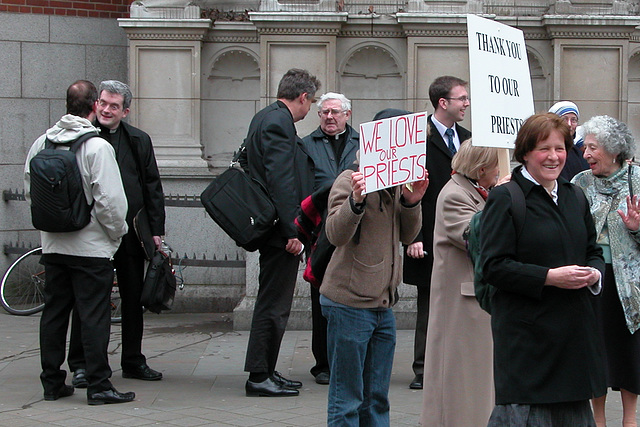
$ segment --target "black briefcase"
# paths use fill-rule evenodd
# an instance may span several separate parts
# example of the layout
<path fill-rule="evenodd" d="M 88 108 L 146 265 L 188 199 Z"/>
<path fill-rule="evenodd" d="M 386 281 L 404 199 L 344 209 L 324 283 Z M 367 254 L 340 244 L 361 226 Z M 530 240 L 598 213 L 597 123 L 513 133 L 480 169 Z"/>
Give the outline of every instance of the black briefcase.
<path fill-rule="evenodd" d="M 257 180 L 250 178 L 241 168 L 231 167 L 211 182 L 201 195 L 201 202 L 212 219 L 241 247 L 248 251 L 254 251 L 260 247 L 268 237 L 278 220 L 277 212 L 265 188 Z"/>

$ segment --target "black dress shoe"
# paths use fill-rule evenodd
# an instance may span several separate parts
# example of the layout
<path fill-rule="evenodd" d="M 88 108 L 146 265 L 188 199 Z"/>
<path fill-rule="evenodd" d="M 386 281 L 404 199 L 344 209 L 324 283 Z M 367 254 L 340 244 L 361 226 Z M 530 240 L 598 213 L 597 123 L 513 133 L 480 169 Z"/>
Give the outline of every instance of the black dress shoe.
<path fill-rule="evenodd" d="M 135 399 L 135 393 L 133 392 L 120 393 L 114 388 L 106 390 L 100 392 L 89 394 L 87 396 L 87 400 L 89 405 L 94 405 L 111 404 L 131 402 Z"/>
<path fill-rule="evenodd" d="M 330 382 L 330 373 L 328 372 L 319 372 L 315 377 L 315 381 L 317 384 L 328 385 Z"/>
<path fill-rule="evenodd" d="M 88 380 L 86 376 L 86 370 L 81 368 L 79 369 L 78 369 L 73 373 L 72 384 L 75 388 L 83 389 L 88 387 Z"/>
<path fill-rule="evenodd" d="M 282 376 L 278 371 L 274 371 L 271 377 L 271 378 L 275 383 L 287 388 L 296 390 L 301 388 L 303 386 L 302 382 L 298 381 L 290 380 Z"/>
<path fill-rule="evenodd" d="M 47 401 L 53 401 L 57 400 L 62 397 L 67 397 L 73 395 L 74 391 L 74 387 L 70 385 L 63 384 L 62 386 L 57 392 L 53 393 L 44 393 L 44 400 Z"/>
<path fill-rule="evenodd" d="M 163 377 L 162 373 L 154 370 L 150 368 L 147 364 L 144 364 L 133 370 L 123 370 L 122 374 L 123 378 L 129 378 L 150 381 L 154 381 L 161 380 Z"/>
<path fill-rule="evenodd" d="M 257 396 L 276 397 L 299 396 L 299 390 L 287 388 L 275 382 L 271 376 L 262 382 L 257 383 L 247 380 L 245 387 L 246 396 L 257 397 Z"/>
<path fill-rule="evenodd" d="M 410 389 L 423 389 L 423 374 L 419 374 L 415 376 L 413 380 L 409 385 Z"/>

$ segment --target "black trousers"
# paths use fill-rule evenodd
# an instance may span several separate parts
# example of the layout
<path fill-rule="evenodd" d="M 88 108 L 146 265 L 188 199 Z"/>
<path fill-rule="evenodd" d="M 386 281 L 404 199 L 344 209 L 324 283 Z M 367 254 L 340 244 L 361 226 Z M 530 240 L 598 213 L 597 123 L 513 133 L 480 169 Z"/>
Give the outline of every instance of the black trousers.
<path fill-rule="evenodd" d="M 122 345 L 121 366 L 123 370 L 133 370 L 146 362 L 146 357 L 142 354 L 143 320 L 143 309 L 140 303 L 144 277 L 144 258 L 140 252 L 132 255 L 123 242 L 114 257 L 114 264 L 116 271 L 121 300 L 122 320 L 121 327 Z M 69 348 L 68 364 L 71 371 L 85 367 L 85 356 L 79 339 L 80 330 L 76 312 L 74 310 Z"/>
<path fill-rule="evenodd" d="M 75 307 L 81 329 L 80 344 L 86 356 L 86 370 L 89 383 L 87 393 L 94 393 L 112 388 L 110 379 L 112 372 L 109 365 L 107 352 L 110 332 L 110 313 L 109 302 L 113 279 L 113 266 L 110 260 L 105 258 L 92 258 L 65 256 L 56 256 L 55 260 L 47 259 L 46 254 L 44 258 L 46 282 L 44 291 L 45 304 L 40 323 L 40 340 L 42 372 L 40 376 L 45 394 L 56 394 L 65 382 L 66 372 L 61 367 L 65 359 L 66 338 L 70 312 Z"/>
<path fill-rule="evenodd" d="M 415 333 L 414 340 L 414 360 L 412 366 L 415 375 L 420 375 L 424 374 L 424 365 L 426 345 L 426 337 L 428 324 L 430 291 L 429 287 L 425 286 L 417 286 L 417 312 Z"/>
<path fill-rule="evenodd" d="M 321 306 L 319 300 L 320 296 L 319 289 L 310 284 L 311 290 L 312 327 L 312 350 L 316 363 L 310 370 L 311 374 L 315 377 L 322 372 L 330 372 L 327 349 L 327 319 L 323 316 Z"/>
<path fill-rule="evenodd" d="M 260 267 L 259 278 L 259 289 L 254 308 L 244 370 L 251 373 L 264 373 L 271 374 L 275 369 L 281 343 L 289 317 L 296 281 L 300 257 L 292 255 L 281 248 L 265 246 L 260 249 L 259 263 Z"/>

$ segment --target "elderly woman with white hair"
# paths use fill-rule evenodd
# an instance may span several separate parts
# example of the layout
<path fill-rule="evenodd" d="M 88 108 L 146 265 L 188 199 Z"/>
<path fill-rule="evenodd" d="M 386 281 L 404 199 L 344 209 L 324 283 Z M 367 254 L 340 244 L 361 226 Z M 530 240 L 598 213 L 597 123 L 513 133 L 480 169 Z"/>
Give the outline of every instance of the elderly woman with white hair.
<path fill-rule="evenodd" d="M 587 197 L 594 220 L 599 244 L 603 249 L 606 266 L 602 295 L 594 299 L 597 320 L 605 352 L 607 386 L 621 391 L 623 410 L 623 427 L 636 426 L 636 408 L 637 396 L 640 392 L 640 335 L 637 331 L 640 327 L 640 202 L 636 193 L 640 190 L 640 168 L 627 161 L 634 156 L 635 148 L 634 138 L 626 125 L 609 116 L 595 116 L 583 125 L 585 132 L 585 157 L 591 169 L 575 176 L 572 182 L 582 188 Z M 593 399 L 594 417 L 598 427 L 605 427 L 605 405 L 606 395 Z"/>

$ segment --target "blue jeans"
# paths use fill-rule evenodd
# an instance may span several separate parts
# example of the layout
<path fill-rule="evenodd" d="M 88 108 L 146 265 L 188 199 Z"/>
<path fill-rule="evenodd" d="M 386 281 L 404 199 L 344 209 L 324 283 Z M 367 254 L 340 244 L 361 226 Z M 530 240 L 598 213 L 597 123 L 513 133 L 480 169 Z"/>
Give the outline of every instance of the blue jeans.
<path fill-rule="evenodd" d="M 377 310 L 361 309 L 338 305 L 322 305 L 322 311 L 328 322 L 327 342 L 331 376 L 328 396 L 328 426 L 390 426 L 388 393 L 396 340 L 396 331 L 395 318 L 391 309 Z"/>

